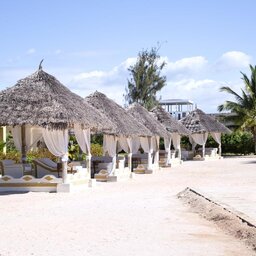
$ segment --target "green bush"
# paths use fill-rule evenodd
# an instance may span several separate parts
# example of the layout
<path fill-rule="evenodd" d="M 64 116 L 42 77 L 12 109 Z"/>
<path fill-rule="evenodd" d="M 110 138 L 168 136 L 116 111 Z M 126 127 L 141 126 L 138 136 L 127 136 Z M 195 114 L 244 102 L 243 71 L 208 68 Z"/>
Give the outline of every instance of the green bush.
<path fill-rule="evenodd" d="M 249 154 L 254 152 L 254 148 L 253 137 L 251 133 L 247 132 L 233 132 L 230 134 L 222 134 L 222 139 L 221 137 L 222 145 L 222 153 L 225 154 L 245 154 L 243 155 Z M 206 143 L 206 147 L 208 147 L 217 148 L 219 146 L 209 133 L 209 135 Z M 188 137 L 182 137 L 181 142 L 181 147 L 187 149 L 187 150 L 191 150 L 191 145 L 189 141 Z M 197 145 L 197 147 L 202 147 L 198 145 Z"/>
<path fill-rule="evenodd" d="M 96 144 L 92 143 L 91 146 L 91 155 L 94 156 L 102 156 L 103 154 L 103 148 L 100 144 Z"/>
<path fill-rule="evenodd" d="M 31 163 L 34 159 L 41 158 L 48 158 L 56 162 L 58 161 L 58 158 L 52 154 L 50 153 L 48 149 L 44 149 L 42 148 L 37 150 L 31 151 L 30 150 L 27 154 L 27 162 Z"/>
<path fill-rule="evenodd" d="M 254 148 L 253 137 L 251 133 L 247 132 L 233 132 L 230 134 L 226 134 L 222 135 L 222 152 L 225 153 L 244 154 L 249 154 L 254 152 Z"/>
<path fill-rule="evenodd" d="M 17 151 L 10 151 L 12 152 L 8 152 L 5 154 L 2 152 L 0 152 L 0 160 L 11 159 L 9 160 L 14 160 L 16 162 L 20 162 L 21 156 L 21 154 Z"/>
<path fill-rule="evenodd" d="M 98 144 L 103 145 L 103 134 L 94 134 L 92 135 L 91 136 L 91 143 L 94 144 Z"/>
<path fill-rule="evenodd" d="M 58 160 L 56 156 L 52 155 L 47 149 L 38 149 L 40 150 L 33 151 L 29 151 L 27 154 L 27 162 L 31 163 L 33 159 L 40 158 L 49 158 L 53 160 L 53 161 L 57 161 Z M 5 154 L 1 152 L 0 153 L 0 160 L 8 159 L 13 160 L 15 160 L 17 163 L 20 162 L 21 158 L 21 153 L 17 151 L 10 151 Z"/>
<path fill-rule="evenodd" d="M 2 141 L 0 141 L 0 151 L 2 152 L 4 148 L 6 145 L 6 143 Z"/>

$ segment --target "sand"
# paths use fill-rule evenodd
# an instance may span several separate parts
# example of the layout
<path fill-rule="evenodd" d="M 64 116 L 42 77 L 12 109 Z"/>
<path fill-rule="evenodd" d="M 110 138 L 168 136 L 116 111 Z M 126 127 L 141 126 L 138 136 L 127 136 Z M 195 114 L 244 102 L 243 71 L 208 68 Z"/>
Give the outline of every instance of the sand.
<path fill-rule="evenodd" d="M 250 204 L 256 199 L 251 194 L 255 191 L 256 180 L 255 163 L 250 159 L 244 159 L 236 158 L 205 162 L 186 162 L 181 166 L 166 169 L 156 174 L 150 175 L 137 175 L 136 179 L 114 183 L 99 183 L 97 187 L 89 188 L 84 192 L 68 194 L 40 193 L 8 194 L 0 196 L 0 255 L 90 255 L 94 256 L 109 255 L 138 255 L 142 256 L 171 255 L 193 256 L 208 255 L 224 256 L 235 255 L 255 255 L 253 251 L 240 240 L 229 235 L 212 222 L 202 218 L 179 200 L 176 195 L 189 186 L 214 196 L 220 201 L 234 205 L 238 202 L 243 202 L 243 206 L 240 210 L 254 219 L 255 206 Z M 250 192 L 250 197 L 244 196 Z"/>

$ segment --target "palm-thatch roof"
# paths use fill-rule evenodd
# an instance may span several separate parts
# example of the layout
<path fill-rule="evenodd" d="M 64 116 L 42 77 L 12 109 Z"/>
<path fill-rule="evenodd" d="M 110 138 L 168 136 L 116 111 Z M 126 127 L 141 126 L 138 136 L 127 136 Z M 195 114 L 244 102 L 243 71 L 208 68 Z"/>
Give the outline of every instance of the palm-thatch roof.
<path fill-rule="evenodd" d="M 40 64 L 39 70 L 27 77 L 18 81 L 16 85 L 0 92 L 0 125 L 5 126 L 11 126 L 28 124 L 57 129 L 63 129 L 71 127 L 75 123 L 79 123 L 86 128 L 97 129 L 111 129 L 111 124 L 103 115 L 88 104 L 84 102 L 84 99 L 72 92 L 58 81 L 55 77 L 43 71 Z"/>
<path fill-rule="evenodd" d="M 190 131 L 183 125 L 176 120 L 166 111 L 160 106 L 155 106 L 151 111 L 156 119 L 163 124 L 170 133 L 177 133 L 183 135 L 189 135 L 190 133 Z"/>
<path fill-rule="evenodd" d="M 189 130 L 193 133 L 216 132 L 223 133 L 230 133 L 230 130 L 224 125 L 203 112 L 202 110 L 198 109 L 197 109 L 193 111 L 188 115 L 179 121 L 180 122 Z"/>
<path fill-rule="evenodd" d="M 107 117 L 111 122 L 115 124 L 116 128 L 115 133 L 117 135 L 121 135 L 129 137 L 130 136 L 152 136 L 152 133 L 143 125 L 137 121 L 134 117 L 129 114 L 119 105 L 102 93 L 101 93 L 97 91 L 96 92 L 90 95 L 85 98 L 86 103 L 87 103 L 94 107 Z"/>
<path fill-rule="evenodd" d="M 132 103 L 127 110 L 127 112 L 133 116 L 137 121 L 141 123 L 145 126 L 151 131 L 153 135 L 167 138 L 171 136 L 170 135 L 168 131 L 166 129 L 160 122 L 156 120 L 154 116 L 142 106 L 141 105 L 137 103 Z"/>

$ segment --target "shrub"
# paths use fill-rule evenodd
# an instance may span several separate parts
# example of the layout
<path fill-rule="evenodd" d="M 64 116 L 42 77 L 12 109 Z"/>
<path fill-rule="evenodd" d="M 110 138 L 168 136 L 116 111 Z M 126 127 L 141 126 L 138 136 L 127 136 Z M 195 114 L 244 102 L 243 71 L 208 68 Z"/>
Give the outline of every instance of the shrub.
<path fill-rule="evenodd" d="M 233 132 L 230 134 L 226 134 L 222 135 L 222 152 L 225 153 L 244 154 L 249 154 L 254 152 L 254 146 L 252 134 L 248 132 Z"/>
<path fill-rule="evenodd" d="M 4 151 L 3 150 L 6 145 L 6 143 L 2 141 L 0 141 L 0 151 Z"/>
<path fill-rule="evenodd" d="M 31 163 L 34 159 L 41 158 L 48 158 L 56 162 L 58 161 L 58 158 L 52 154 L 50 152 L 48 149 L 40 148 L 40 149 L 32 151 L 29 151 L 27 154 L 27 162 Z"/>
<path fill-rule="evenodd" d="M 57 161 L 57 157 L 51 154 L 48 150 L 49 149 L 38 149 L 40 150 L 33 151 L 29 151 L 27 154 L 27 162 L 31 163 L 33 159 L 40 158 L 49 158 L 53 160 L 53 161 Z M 21 153 L 17 151 L 10 151 L 5 154 L 1 152 L 0 153 L 0 160 L 9 159 L 17 161 L 15 162 L 20 162 L 21 158 Z"/>
<path fill-rule="evenodd" d="M 96 144 L 92 143 L 91 146 L 91 155 L 94 156 L 102 156 L 103 154 L 103 148 L 100 144 Z"/>
<path fill-rule="evenodd" d="M 222 153 L 225 154 L 249 154 L 254 152 L 254 147 L 252 134 L 248 132 L 233 132 L 230 134 L 222 134 Z M 189 141 L 188 137 L 182 137 L 181 142 L 181 147 L 186 149 L 191 150 L 191 145 Z M 206 143 L 206 147 L 211 147 L 216 148 L 219 146 L 218 145 L 215 141 L 209 133 L 209 135 Z M 202 147 L 200 146 L 196 145 L 198 146 L 196 147 Z"/>
<path fill-rule="evenodd" d="M 13 160 L 17 162 L 20 162 L 21 156 L 20 152 L 16 151 L 10 151 L 12 152 L 8 152 L 5 154 L 2 152 L 0 152 L 0 160 L 3 160 L 8 159 Z"/>

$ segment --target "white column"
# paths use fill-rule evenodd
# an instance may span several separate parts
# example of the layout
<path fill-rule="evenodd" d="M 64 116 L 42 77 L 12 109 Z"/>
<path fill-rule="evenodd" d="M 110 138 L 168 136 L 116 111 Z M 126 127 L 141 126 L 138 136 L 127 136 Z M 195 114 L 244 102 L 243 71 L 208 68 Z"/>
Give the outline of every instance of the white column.
<path fill-rule="evenodd" d="M 148 153 L 148 165 L 147 166 L 148 170 L 152 170 L 152 156 L 153 150 L 150 150 Z"/>
<path fill-rule="evenodd" d="M 116 165 L 116 160 L 117 156 L 115 153 L 115 155 L 112 159 L 112 166 L 113 164 L 111 174 L 114 175 L 115 175 Z"/>
<path fill-rule="evenodd" d="M 167 153 L 166 166 L 168 166 L 170 164 L 171 160 L 171 150 L 172 149 L 168 148 Z"/>
<path fill-rule="evenodd" d="M 86 166 L 89 178 L 90 180 L 91 178 L 91 154 L 89 153 L 86 157 Z"/>
<path fill-rule="evenodd" d="M 219 153 L 218 151 L 219 157 L 221 157 L 222 151 L 221 144 L 219 144 L 219 150 L 218 148 Z"/>
<path fill-rule="evenodd" d="M 205 155 L 205 142 L 202 146 L 202 156 L 204 159 Z"/>
<path fill-rule="evenodd" d="M 128 156 L 128 164 L 129 170 L 131 173 L 132 169 L 132 153 L 129 153 Z"/>
<path fill-rule="evenodd" d="M 67 161 L 66 160 L 62 160 L 62 179 L 64 184 L 67 184 Z"/>
<path fill-rule="evenodd" d="M 157 149 L 157 151 L 155 153 L 155 159 L 154 163 L 157 169 L 159 168 L 159 149 Z"/>

